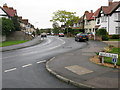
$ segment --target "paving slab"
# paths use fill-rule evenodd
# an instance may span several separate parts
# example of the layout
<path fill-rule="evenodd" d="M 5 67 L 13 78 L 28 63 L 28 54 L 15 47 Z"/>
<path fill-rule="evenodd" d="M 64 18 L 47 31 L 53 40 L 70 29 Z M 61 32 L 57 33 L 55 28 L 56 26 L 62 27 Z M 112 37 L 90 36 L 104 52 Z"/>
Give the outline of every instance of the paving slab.
<path fill-rule="evenodd" d="M 57 78 L 61 79 L 66 82 L 77 86 L 81 88 L 81 87 L 88 88 L 119 88 L 118 83 L 119 85 L 119 74 L 118 76 L 119 69 L 116 69 L 102 66 L 92 63 L 89 59 L 96 54 L 94 53 L 103 50 L 103 48 L 107 46 L 105 43 L 97 41 L 89 41 L 87 47 L 82 49 L 63 54 L 54 58 L 46 63 L 46 66 L 48 70 L 49 68 L 49 72 L 56 76 Z M 60 77 L 57 77 L 58 76 Z"/>

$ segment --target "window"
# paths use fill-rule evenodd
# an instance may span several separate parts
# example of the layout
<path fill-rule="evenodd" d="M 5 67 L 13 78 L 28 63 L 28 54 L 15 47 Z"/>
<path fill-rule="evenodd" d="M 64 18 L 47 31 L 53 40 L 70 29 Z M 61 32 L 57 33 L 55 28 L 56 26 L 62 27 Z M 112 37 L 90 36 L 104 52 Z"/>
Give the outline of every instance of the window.
<path fill-rule="evenodd" d="M 108 17 L 104 16 L 100 18 L 102 19 L 101 22 L 107 22 L 107 18 Z"/>
<path fill-rule="evenodd" d="M 118 13 L 118 19 L 120 22 L 120 13 Z"/>
<path fill-rule="evenodd" d="M 116 27 L 116 32 L 114 33 L 119 34 L 120 34 L 120 27 Z"/>
<path fill-rule="evenodd" d="M 114 13 L 114 20 L 116 20 L 120 21 L 120 13 Z"/>
<path fill-rule="evenodd" d="M 118 14 L 119 13 L 114 13 L 114 19 L 117 20 Z"/>
<path fill-rule="evenodd" d="M 100 19 L 98 17 L 97 22 L 98 25 L 100 23 Z"/>
<path fill-rule="evenodd" d="M 93 33 L 95 29 L 93 27 Z"/>
<path fill-rule="evenodd" d="M 107 18 L 108 17 L 104 16 L 104 22 L 107 22 Z"/>

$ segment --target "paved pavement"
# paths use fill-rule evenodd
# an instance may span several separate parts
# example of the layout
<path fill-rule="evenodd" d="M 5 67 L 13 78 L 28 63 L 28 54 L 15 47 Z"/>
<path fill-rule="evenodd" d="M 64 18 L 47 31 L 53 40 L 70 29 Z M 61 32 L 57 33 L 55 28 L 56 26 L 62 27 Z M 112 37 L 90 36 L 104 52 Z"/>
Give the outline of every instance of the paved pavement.
<path fill-rule="evenodd" d="M 119 47 L 120 49 L 120 41 L 102 41 L 108 44 L 109 45 L 113 45 L 115 47 Z"/>
<path fill-rule="evenodd" d="M 0 47 L 0 51 L 5 52 L 3 51 L 8 51 L 12 50 L 19 49 L 31 46 L 41 43 L 42 41 L 40 36 L 39 36 L 34 39 L 25 43 L 15 45 L 3 47 Z"/>
<path fill-rule="evenodd" d="M 59 79 L 71 84 L 75 85 L 79 87 L 90 88 L 117 88 L 113 90 L 118 90 L 118 73 L 118 69 L 110 68 L 103 66 L 97 65 L 91 62 L 90 61 L 89 59 L 96 54 L 94 53 L 100 51 L 107 45 L 105 43 L 97 41 L 89 41 L 88 44 L 87 48 L 80 49 L 76 51 L 68 52 L 70 53 L 65 53 L 59 56 L 54 57 L 46 63 L 46 69 L 52 74 Z"/>

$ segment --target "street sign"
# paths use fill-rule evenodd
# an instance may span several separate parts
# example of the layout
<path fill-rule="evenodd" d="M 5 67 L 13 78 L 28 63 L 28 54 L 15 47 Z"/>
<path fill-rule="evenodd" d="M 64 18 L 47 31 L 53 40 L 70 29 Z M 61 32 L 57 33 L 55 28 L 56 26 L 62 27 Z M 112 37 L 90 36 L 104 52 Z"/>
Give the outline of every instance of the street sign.
<path fill-rule="evenodd" d="M 113 63 L 116 63 L 117 61 L 116 57 L 115 59 L 114 57 L 112 60 Z"/>
<path fill-rule="evenodd" d="M 110 57 L 114 58 L 118 58 L 118 54 L 109 53 L 103 52 L 99 52 L 99 56 Z"/>

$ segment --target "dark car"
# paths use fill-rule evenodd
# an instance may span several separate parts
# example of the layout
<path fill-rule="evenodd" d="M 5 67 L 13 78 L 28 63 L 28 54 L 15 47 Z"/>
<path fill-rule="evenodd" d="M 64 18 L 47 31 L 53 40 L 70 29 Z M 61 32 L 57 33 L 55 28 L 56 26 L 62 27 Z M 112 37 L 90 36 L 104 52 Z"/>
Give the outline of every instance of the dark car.
<path fill-rule="evenodd" d="M 64 33 L 59 33 L 59 37 L 64 37 Z"/>
<path fill-rule="evenodd" d="M 41 33 L 41 37 L 47 37 L 47 34 L 45 33 Z"/>
<path fill-rule="evenodd" d="M 89 39 L 87 34 L 83 33 L 78 33 L 75 37 L 75 41 L 88 41 Z"/>

